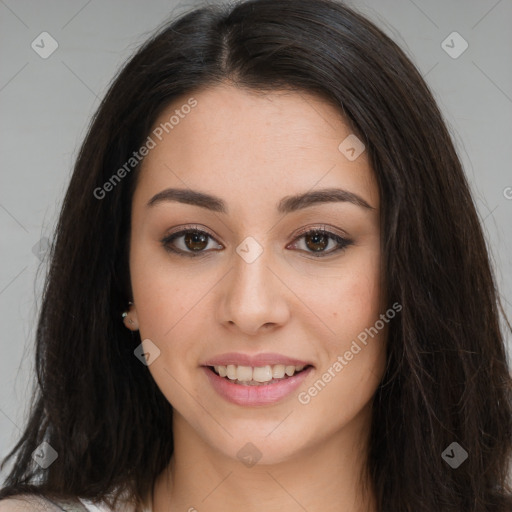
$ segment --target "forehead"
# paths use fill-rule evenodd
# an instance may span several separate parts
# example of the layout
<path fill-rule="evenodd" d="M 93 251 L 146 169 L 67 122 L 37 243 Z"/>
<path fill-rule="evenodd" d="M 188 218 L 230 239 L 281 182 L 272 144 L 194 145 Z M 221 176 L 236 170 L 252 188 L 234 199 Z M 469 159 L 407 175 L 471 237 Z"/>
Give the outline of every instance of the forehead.
<path fill-rule="evenodd" d="M 352 147 L 358 140 L 347 125 L 338 109 L 320 98 L 304 92 L 275 91 L 263 93 L 229 86 L 221 85 L 178 98 L 165 108 L 155 122 L 150 135 L 155 144 L 142 163 L 136 195 L 147 197 L 167 187 L 178 186 L 210 191 L 223 196 L 235 195 L 244 200 L 256 199 L 258 193 L 275 202 L 286 193 L 304 192 L 316 186 L 320 188 L 341 186 L 363 196 L 377 208 L 379 199 L 376 183 L 365 150 L 355 159 L 347 159 L 347 139 Z"/>

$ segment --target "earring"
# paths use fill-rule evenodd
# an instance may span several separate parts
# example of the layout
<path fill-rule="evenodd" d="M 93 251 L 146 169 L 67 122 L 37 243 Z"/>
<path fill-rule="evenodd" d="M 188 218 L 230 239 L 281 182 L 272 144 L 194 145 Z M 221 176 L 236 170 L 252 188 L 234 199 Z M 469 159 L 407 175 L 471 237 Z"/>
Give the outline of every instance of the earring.
<path fill-rule="evenodd" d="M 127 312 L 123 312 L 122 315 L 121 314 L 123 321 L 128 315 L 128 313 Z M 134 324 L 134 323 L 133 319 L 129 318 L 128 320 L 130 324 Z"/>
<path fill-rule="evenodd" d="M 123 320 L 128 316 L 128 312 L 126 311 L 122 313 L 122 316 L 121 314 Z M 131 324 L 133 324 L 134 323 L 132 319 L 130 317 L 129 322 Z M 133 302 L 129 301 L 131 302 L 128 302 L 129 305 L 133 305 Z"/>

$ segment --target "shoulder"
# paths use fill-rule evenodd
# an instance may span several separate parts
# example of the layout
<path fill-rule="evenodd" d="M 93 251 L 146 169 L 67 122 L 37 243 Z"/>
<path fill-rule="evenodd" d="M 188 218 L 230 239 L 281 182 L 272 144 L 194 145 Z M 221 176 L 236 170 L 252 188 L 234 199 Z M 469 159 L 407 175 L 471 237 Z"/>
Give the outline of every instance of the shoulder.
<path fill-rule="evenodd" d="M 28 494 L 19 494 L 21 495 L 12 496 L 3 500 L 0 500 L 0 512 L 76 512 L 88 512 L 89 509 L 85 507 L 82 503 L 78 501 L 72 504 L 70 502 L 62 503 L 55 502 L 36 495 Z"/>
<path fill-rule="evenodd" d="M 44 498 L 34 494 L 21 494 L 0 500 L 0 512 L 115 512 L 105 504 L 95 504 L 89 500 L 80 499 L 73 501 L 55 501 Z M 125 512 L 135 512 L 135 506 L 131 506 L 127 504 L 121 509 Z M 148 502 L 142 512 L 149 512 L 152 507 Z"/>
<path fill-rule="evenodd" d="M 57 506 L 41 497 L 33 495 L 17 495 L 1 500 L 0 501 L 0 512 L 52 512 L 60 510 Z"/>

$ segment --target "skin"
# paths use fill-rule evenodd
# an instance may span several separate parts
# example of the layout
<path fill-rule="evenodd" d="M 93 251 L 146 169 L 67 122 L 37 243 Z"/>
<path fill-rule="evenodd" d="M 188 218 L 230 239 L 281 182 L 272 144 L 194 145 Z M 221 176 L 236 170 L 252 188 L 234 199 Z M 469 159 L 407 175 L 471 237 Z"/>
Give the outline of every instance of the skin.
<path fill-rule="evenodd" d="M 198 103 L 144 158 L 133 199 L 130 262 L 133 303 L 124 324 L 158 347 L 160 354 L 147 368 L 174 409 L 175 452 L 166 470 L 159 476 L 154 489 L 154 512 L 173 510 L 224 511 L 335 511 L 356 512 L 377 511 L 371 489 L 362 490 L 358 478 L 366 459 L 372 399 L 384 372 L 387 325 L 306 405 L 299 402 L 298 394 L 312 386 L 364 330 L 373 325 L 386 310 L 380 265 L 379 190 L 366 152 L 350 162 L 337 147 L 351 132 L 338 110 L 319 98 L 304 93 L 277 91 L 267 95 L 223 84 L 193 94 Z M 270 405 L 246 407 L 229 403 L 212 388 L 201 365 L 209 358 L 229 351 L 254 355 L 269 351 L 311 362 L 315 367 L 302 386 L 285 399 Z M 366 209 L 348 202 L 324 202 L 283 215 L 275 209 L 282 197 L 330 187 L 341 188 L 360 195 L 373 209 Z M 146 207 L 152 196 L 169 187 L 190 189 L 215 195 L 227 202 L 228 214 L 213 212 L 199 206 L 168 201 Z M 203 255 L 189 258 L 166 251 L 161 239 L 192 224 L 212 234 Z M 354 242 L 343 250 L 319 258 L 297 233 L 302 227 L 321 228 L 348 238 Z M 250 235 L 263 247 L 263 253 L 250 265 L 234 250 Z M 236 457 L 239 450 L 250 441 L 262 455 L 257 464 L 248 468 Z M 154 125 L 164 122 L 187 101 L 188 95 L 168 107 Z M 192 252 L 184 236 L 174 241 L 174 246 Z M 338 246 L 330 241 L 325 253 Z"/>

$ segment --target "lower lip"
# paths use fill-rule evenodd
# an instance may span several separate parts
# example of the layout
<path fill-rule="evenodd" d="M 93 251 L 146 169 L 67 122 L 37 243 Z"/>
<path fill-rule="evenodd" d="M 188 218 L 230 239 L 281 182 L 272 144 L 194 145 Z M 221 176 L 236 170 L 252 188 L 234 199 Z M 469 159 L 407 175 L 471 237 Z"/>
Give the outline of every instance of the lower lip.
<path fill-rule="evenodd" d="M 288 396 L 302 384 L 305 379 L 314 368 L 310 366 L 299 373 L 272 384 L 249 386 L 237 384 L 225 378 L 221 377 L 208 367 L 203 367 L 209 380 L 216 392 L 228 401 L 235 404 L 245 406 L 254 406 L 265 405 L 275 403 L 283 399 Z"/>

